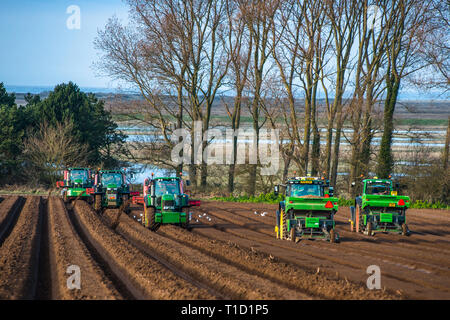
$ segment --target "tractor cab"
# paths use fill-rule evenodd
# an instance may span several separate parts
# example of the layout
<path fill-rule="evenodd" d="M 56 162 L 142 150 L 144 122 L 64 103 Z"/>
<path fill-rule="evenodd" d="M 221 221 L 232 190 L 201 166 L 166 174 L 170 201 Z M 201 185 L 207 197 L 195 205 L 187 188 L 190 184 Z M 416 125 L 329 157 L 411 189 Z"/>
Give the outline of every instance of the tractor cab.
<path fill-rule="evenodd" d="M 402 196 L 398 195 L 398 183 L 393 183 L 392 179 L 379 179 L 375 177 L 372 179 L 364 179 L 362 182 L 362 195 L 355 198 L 355 206 L 351 206 L 351 214 L 350 219 L 351 227 L 351 231 L 362 232 L 372 236 L 376 231 L 400 233 L 404 235 L 408 235 L 409 231 L 406 224 L 406 211 L 410 204 L 410 199 L 406 196 Z M 351 186 L 355 186 L 354 182 Z"/>
<path fill-rule="evenodd" d="M 100 210 L 100 209 L 105 207 L 116 208 L 121 206 L 123 202 L 128 200 L 130 192 L 129 185 L 126 180 L 125 172 L 121 170 L 100 170 L 95 176 L 94 187 L 95 199 L 94 201 L 96 210 Z"/>
<path fill-rule="evenodd" d="M 285 187 L 285 200 L 280 202 L 277 214 L 277 223 L 275 229 L 277 238 L 294 240 L 302 238 L 318 238 L 328 240 L 332 242 L 337 242 L 339 237 L 335 230 L 334 216 L 338 209 L 337 198 L 333 198 L 333 189 L 325 179 L 318 177 L 311 177 L 295 177 L 288 180 L 283 187 Z M 279 195 L 280 186 L 276 186 L 274 191 L 275 195 Z"/>
<path fill-rule="evenodd" d="M 93 183 L 91 172 L 90 168 L 84 168 L 72 167 L 64 171 L 64 181 L 58 181 L 56 184 L 58 188 L 62 188 L 62 194 L 65 202 L 77 198 L 83 198 L 90 199 L 92 191 Z"/>
<path fill-rule="evenodd" d="M 141 222 L 147 227 L 154 231 L 158 229 L 161 224 L 177 224 L 186 228 L 189 224 L 189 207 L 201 205 L 199 201 L 194 202 L 190 200 L 188 195 L 184 193 L 184 184 L 182 179 L 178 177 L 158 177 L 150 179 L 148 177 L 144 182 L 143 202 L 144 206 L 144 217 Z M 189 186 L 189 180 L 185 183 Z"/>

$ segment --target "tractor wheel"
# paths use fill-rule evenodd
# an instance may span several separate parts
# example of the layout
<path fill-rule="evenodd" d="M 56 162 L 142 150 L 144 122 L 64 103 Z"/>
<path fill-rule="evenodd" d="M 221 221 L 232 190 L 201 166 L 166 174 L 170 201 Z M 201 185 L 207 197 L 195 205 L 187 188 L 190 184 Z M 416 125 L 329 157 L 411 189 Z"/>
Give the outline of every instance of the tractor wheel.
<path fill-rule="evenodd" d="M 290 231 L 290 240 L 295 243 L 296 241 L 296 236 L 295 229 L 293 226 Z"/>
<path fill-rule="evenodd" d="M 94 207 L 95 211 L 100 212 L 101 210 L 102 204 L 101 206 L 102 198 L 101 194 L 96 194 L 94 198 Z"/>
<path fill-rule="evenodd" d="M 404 236 L 408 236 L 409 234 L 409 230 L 406 224 L 404 222 L 401 227 L 402 227 L 402 235 Z"/>
<path fill-rule="evenodd" d="M 350 232 L 355 232 L 355 220 L 353 215 L 349 221 L 350 223 Z M 356 205 L 354 208 L 354 215 L 356 214 Z"/>
<path fill-rule="evenodd" d="M 335 231 L 336 230 L 332 229 L 330 231 L 330 243 L 335 243 L 336 241 L 336 236 Z"/>
<path fill-rule="evenodd" d="M 185 223 L 181 223 L 181 227 L 185 229 L 187 229 L 189 227 L 190 219 L 189 208 L 186 207 L 182 209 L 182 212 L 184 212 L 186 216 L 186 221 Z"/>
<path fill-rule="evenodd" d="M 157 231 L 158 227 L 159 229 L 160 224 L 155 222 L 155 218 L 156 210 L 154 207 L 147 207 L 147 206 L 144 202 L 144 226 L 148 228 L 152 231 Z"/>
<path fill-rule="evenodd" d="M 123 196 L 122 194 L 122 206 L 124 211 L 127 215 L 130 213 L 129 206 L 130 208 L 129 200 L 129 196 L 128 194 L 124 194 Z"/>
<path fill-rule="evenodd" d="M 287 227 L 286 218 L 286 214 L 283 208 L 280 213 L 281 217 L 280 220 L 280 238 L 284 240 L 285 239 L 287 238 Z"/>
<path fill-rule="evenodd" d="M 372 222 L 371 224 L 370 220 L 368 223 L 367 221 L 367 227 L 366 225 L 367 230 L 367 234 L 370 236 L 372 236 L 373 232 Z"/>
<path fill-rule="evenodd" d="M 356 205 L 355 212 L 355 228 L 357 233 L 361 232 L 362 231 L 361 228 L 360 220 L 361 210 L 359 205 Z"/>

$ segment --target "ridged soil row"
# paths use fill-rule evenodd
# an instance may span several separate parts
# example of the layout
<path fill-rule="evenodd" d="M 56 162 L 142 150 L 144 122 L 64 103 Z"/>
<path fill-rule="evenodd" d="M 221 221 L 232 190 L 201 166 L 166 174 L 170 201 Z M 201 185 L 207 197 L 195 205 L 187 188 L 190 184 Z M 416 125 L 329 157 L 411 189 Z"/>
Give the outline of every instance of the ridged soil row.
<path fill-rule="evenodd" d="M 162 235 L 180 243 L 183 243 L 221 261 L 234 266 L 242 271 L 254 274 L 298 291 L 303 292 L 311 296 L 326 299 L 400 299 L 402 296 L 385 291 L 373 291 L 369 290 L 364 286 L 341 279 L 333 279 L 320 272 L 310 272 L 296 265 L 279 260 L 277 257 L 263 252 L 259 250 L 255 243 L 255 247 L 246 248 L 232 241 L 223 241 L 193 232 L 191 232 L 172 226 L 168 226 L 157 231 Z"/>
<path fill-rule="evenodd" d="M 134 295 L 140 298 L 155 299 L 207 299 L 211 297 L 207 290 L 197 287 L 176 275 L 154 259 L 152 259 L 106 225 L 87 203 L 80 201 L 76 201 L 74 208 L 75 217 L 93 245 L 103 257 L 113 268 Z"/>
<path fill-rule="evenodd" d="M 190 246 L 159 235 L 145 228 L 126 215 L 122 215 L 116 231 L 123 235 L 125 238 L 144 250 L 150 255 L 163 259 L 179 270 L 183 271 L 198 281 L 212 287 L 214 291 L 219 291 L 224 298 L 231 299 L 310 299 L 310 297 L 299 290 L 293 290 L 285 286 L 281 283 L 273 282 L 266 278 L 254 274 L 251 270 L 245 271 L 227 263 L 225 261 L 216 259 Z M 107 211 L 106 214 L 110 222 L 114 219 L 115 215 L 112 211 Z"/>
<path fill-rule="evenodd" d="M 41 201 L 41 197 L 28 197 L 13 229 L 0 248 L 0 299 L 31 299 L 35 298 L 38 279 L 40 244 L 42 215 Z"/>
<path fill-rule="evenodd" d="M 410 269 L 425 270 L 434 274 L 445 277 L 450 277 L 450 271 L 448 268 L 450 261 L 449 255 L 445 252 L 438 252 L 426 250 L 421 250 L 415 245 L 407 247 L 403 246 L 399 247 L 399 241 L 409 242 L 414 240 L 409 237 L 393 234 L 378 234 L 374 237 L 348 232 L 346 228 L 336 227 L 343 238 L 339 247 L 344 248 L 347 253 L 351 252 L 358 255 L 371 257 L 392 262 L 393 264 L 402 265 Z M 273 231 L 272 227 L 275 223 L 274 219 L 268 219 L 252 213 L 252 210 L 239 209 L 233 210 L 216 208 L 212 211 L 217 214 L 222 210 L 231 214 L 219 215 L 219 217 L 226 217 L 233 216 L 233 221 L 237 221 L 241 226 L 255 226 L 257 221 L 259 226 L 259 230 L 252 229 L 256 231 L 262 230 L 261 233 L 273 235 Z M 330 245 L 321 241 L 308 241 L 304 244 L 322 250 L 330 250 Z M 441 280 L 437 279 L 436 282 L 438 288 Z M 350 241 L 354 239 L 358 239 L 358 241 Z"/>
<path fill-rule="evenodd" d="M 8 235 L 11 231 L 13 226 L 16 221 L 22 207 L 25 202 L 24 198 L 17 196 L 10 196 L 0 203 L 0 247 L 4 240 Z"/>
<path fill-rule="evenodd" d="M 60 198 L 50 197 L 48 204 L 49 255 L 52 280 L 52 295 L 53 299 L 66 300 L 73 300 L 86 299 L 90 300 L 99 299 L 106 300 L 123 298 L 113 284 L 91 255 L 88 249 L 79 236 L 71 223 L 66 209 Z M 73 271 L 67 272 L 69 266 L 75 266 L 80 268 L 80 289 L 68 288 L 67 282 Z"/>
<path fill-rule="evenodd" d="M 376 256 L 369 250 L 369 254 L 362 254 L 358 248 L 359 243 L 348 244 L 354 247 L 344 247 L 343 243 L 336 245 L 332 245 L 323 242 L 305 241 L 295 244 L 288 241 L 275 240 L 264 231 L 265 227 L 254 223 L 242 216 L 237 216 L 218 208 L 216 204 L 209 204 L 195 210 L 197 215 L 207 211 L 213 221 L 201 221 L 207 225 L 223 232 L 219 234 L 207 227 L 200 226 L 192 230 L 198 233 L 207 235 L 213 238 L 234 239 L 233 241 L 245 246 L 261 246 L 261 251 L 278 256 L 283 259 L 307 268 L 311 266 L 318 266 L 330 275 L 337 271 L 343 276 L 353 281 L 362 282 L 366 279 L 365 271 L 368 265 L 379 265 L 383 273 L 383 282 L 389 288 L 402 293 L 406 292 L 413 297 L 422 298 L 427 297 L 431 298 L 448 297 L 448 292 L 445 287 L 447 280 L 433 275 L 429 276 L 420 269 L 415 270 L 407 264 L 389 260 L 381 256 Z M 244 204 L 227 204 L 226 211 L 247 208 Z M 412 256 L 411 261 L 415 261 Z"/>

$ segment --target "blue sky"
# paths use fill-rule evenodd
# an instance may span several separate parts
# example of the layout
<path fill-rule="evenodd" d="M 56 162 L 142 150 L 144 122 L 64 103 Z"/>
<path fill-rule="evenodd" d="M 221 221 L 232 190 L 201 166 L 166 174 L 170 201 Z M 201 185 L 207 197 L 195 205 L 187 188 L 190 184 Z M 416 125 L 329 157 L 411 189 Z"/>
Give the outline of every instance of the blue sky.
<path fill-rule="evenodd" d="M 59 83 L 73 81 L 83 87 L 115 87 L 109 79 L 97 77 L 91 65 L 97 60 L 98 54 L 92 45 L 98 31 L 105 26 L 107 19 L 115 15 L 123 22 L 127 22 L 128 10 L 127 4 L 120 0 L 0 0 L 0 37 L 1 41 L 0 60 L 0 81 L 8 85 L 53 86 Z M 79 30 L 71 30 L 67 28 L 66 22 L 71 15 L 65 12 L 70 5 L 76 5 L 80 8 L 81 18 L 81 25 Z"/>

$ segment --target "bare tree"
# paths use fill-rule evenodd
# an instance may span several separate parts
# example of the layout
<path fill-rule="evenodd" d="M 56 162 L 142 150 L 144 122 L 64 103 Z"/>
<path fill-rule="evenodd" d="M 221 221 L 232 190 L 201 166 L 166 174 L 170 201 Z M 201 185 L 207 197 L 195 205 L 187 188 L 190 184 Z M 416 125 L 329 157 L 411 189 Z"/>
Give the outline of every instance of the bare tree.
<path fill-rule="evenodd" d="M 260 1 L 242 0 L 241 5 L 243 15 L 252 38 L 252 64 L 251 77 L 249 77 L 249 84 L 253 96 L 251 104 L 249 104 L 249 109 L 252 119 L 252 125 L 256 135 L 256 151 L 258 148 L 259 132 L 265 121 L 261 124 L 259 119 L 261 114 L 262 96 L 263 84 L 267 70 L 267 63 L 271 54 L 270 41 L 270 33 L 274 21 L 274 17 L 280 5 L 280 0 Z M 257 164 L 251 164 L 249 167 L 249 194 L 254 195 L 256 190 Z"/>
<path fill-rule="evenodd" d="M 311 129 L 313 133 L 313 173 L 317 175 L 320 149 L 320 137 L 316 120 L 317 106 L 316 100 L 318 86 L 323 75 L 322 71 L 327 62 L 325 59 L 331 37 L 330 34 L 326 35 L 324 31 L 326 22 L 325 5 L 323 1 L 311 0 L 304 1 L 292 0 L 284 2 L 276 16 L 275 23 L 272 27 L 272 55 L 278 67 L 280 77 L 287 101 L 287 107 L 283 106 L 285 122 L 292 143 L 290 152 L 300 171 L 306 173 L 308 169 Z M 300 126 L 296 103 L 297 88 L 302 88 L 304 99 L 304 114 L 303 137 L 300 136 Z"/>
<path fill-rule="evenodd" d="M 394 128 L 393 119 L 395 108 L 397 102 L 400 89 L 401 80 L 407 76 L 426 66 L 420 58 L 420 34 L 428 31 L 430 18 L 433 14 L 431 10 L 431 2 L 418 0 L 400 0 L 393 2 L 389 1 L 382 3 L 380 7 L 382 14 L 387 16 L 389 32 L 386 50 L 387 58 L 385 78 L 386 84 L 386 93 L 384 107 L 383 134 L 378 155 L 377 175 L 381 178 L 387 178 L 391 173 L 393 165 L 393 159 L 391 147 L 393 130 Z"/>
<path fill-rule="evenodd" d="M 335 186 L 339 159 L 339 152 L 342 129 L 344 121 L 343 104 L 343 96 L 350 76 L 352 48 L 357 34 L 358 21 L 361 17 L 362 9 L 363 5 L 361 1 L 353 0 L 336 1 L 327 0 L 326 12 L 331 25 L 331 32 L 333 36 L 335 63 L 336 70 L 332 82 L 334 85 L 334 97 L 333 104 L 328 107 L 328 120 L 327 133 L 326 152 L 327 156 L 326 161 L 326 173 L 330 178 L 331 185 Z M 333 153 L 331 153 L 333 133 L 333 127 L 336 120 L 336 129 Z"/>
<path fill-rule="evenodd" d="M 73 123 L 68 120 L 61 123 L 57 122 L 54 127 L 45 122 L 41 124 L 37 132 L 29 132 L 28 137 L 24 142 L 24 158 L 29 163 L 28 170 L 28 176 L 37 181 L 43 181 L 49 184 L 53 184 L 57 179 L 61 171 L 65 168 L 72 166 L 81 166 L 86 165 L 88 157 L 88 146 L 79 143 L 73 133 Z"/>
<path fill-rule="evenodd" d="M 253 43 L 253 34 L 250 32 L 244 19 L 243 4 L 236 1 L 226 0 L 226 9 L 228 21 L 228 32 L 226 51 L 227 49 L 231 61 L 228 75 L 227 76 L 229 82 L 235 93 L 233 107 L 231 108 L 225 103 L 226 110 L 231 122 L 231 128 L 233 131 L 239 129 L 241 120 L 241 115 L 244 97 L 244 91 L 248 84 L 249 69 L 252 57 Z M 228 192 L 231 194 L 234 190 L 235 184 L 235 180 L 237 153 L 237 141 L 238 137 L 234 135 L 232 143 L 233 145 L 232 149 L 233 151 L 232 161 L 229 167 L 228 178 Z"/>

